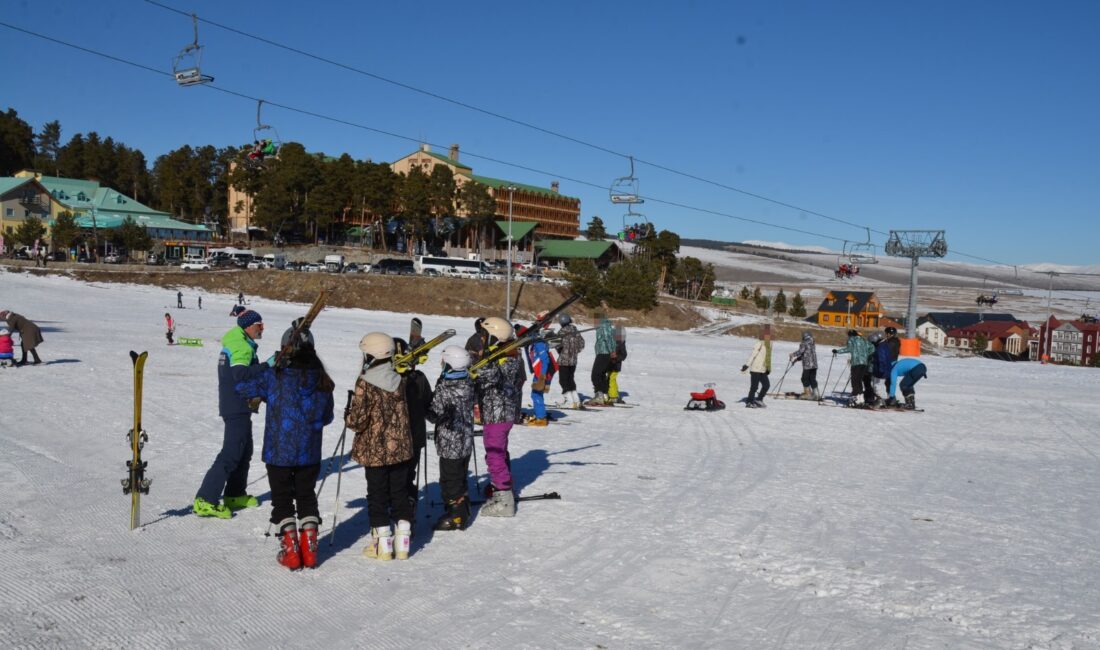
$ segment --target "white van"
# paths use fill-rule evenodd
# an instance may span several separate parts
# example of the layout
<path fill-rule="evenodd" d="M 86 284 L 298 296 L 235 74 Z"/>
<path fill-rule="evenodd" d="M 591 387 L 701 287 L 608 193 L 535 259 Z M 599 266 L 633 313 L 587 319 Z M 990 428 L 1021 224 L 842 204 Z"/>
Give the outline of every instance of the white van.
<path fill-rule="evenodd" d="M 263 256 L 263 260 L 268 268 L 281 269 L 279 270 L 285 269 L 286 263 L 286 256 L 282 253 L 270 253 Z"/>
<path fill-rule="evenodd" d="M 335 273 L 340 273 L 343 269 L 345 261 L 345 257 L 343 255 L 333 254 L 331 255 L 326 255 L 324 259 L 324 264 L 327 271 Z"/>

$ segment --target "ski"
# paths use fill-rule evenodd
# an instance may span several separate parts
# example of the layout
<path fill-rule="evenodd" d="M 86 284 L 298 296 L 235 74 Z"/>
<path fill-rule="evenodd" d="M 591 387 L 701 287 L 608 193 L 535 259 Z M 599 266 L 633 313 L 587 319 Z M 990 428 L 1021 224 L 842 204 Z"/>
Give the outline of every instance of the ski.
<path fill-rule="evenodd" d="M 544 500 L 560 500 L 561 496 L 556 491 L 535 495 L 515 497 L 514 502 Z M 470 503 L 476 505 L 487 503 L 483 498 L 482 500 L 471 500 Z"/>
<path fill-rule="evenodd" d="M 293 330 L 292 334 L 289 338 L 287 345 L 282 347 L 277 354 L 275 360 L 275 367 L 280 368 L 285 367 L 285 362 L 293 351 L 300 335 L 310 327 L 323 308 L 327 297 L 327 291 L 322 289 L 305 316 L 297 319 L 292 324 Z"/>
<path fill-rule="evenodd" d="M 176 341 L 176 345 L 182 346 L 197 347 L 203 347 L 203 341 L 201 338 L 185 337 L 177 337 Z"/>
<path fill-rule="evenodd" d="M 924 412 L 924 408 L 918 408 L 910 409 L 902 407 L 855 407 L 842 403 L 833 403 L 822 401 L 818 405 L 836 408 L 842 408 L 857 411 L 884 412 L 912 412 L 917 413 Z"/>
<path fill-rule="evenodd" d="M 456 330 L 452 329 L 448 329 L 432 339 L 421 344 L 405 353 L 394 356 L 394 365 L 399 373 L 403 372 L 402 368 L 406 369 L 423 355 L 427 354 L 430 350 L 456 335 Z"/>
<path fill-rule="evenodd" d="M 534 321 L 524 334 L 507 342 L 483 357 L 468 368 L 468 372 L 471 377 L 476 378 L 478 370 L 518 349 L 525 347 L 542 338 L 541 331 L 544 325 L 552 321 L 554 317 L 583 296 L 578 293 L 572 295 L 559 305 L 545 314 L 542 318 Z"/>
<path fill-rule="evenodd" d="M 141 457 L 141 451 L 148 438 L 142 427 L 141 418 L 143 375 L 144 365 L 148 356 L 147 352 L 138 353 L 131 350 L 130 354 L 133 365 L 134 399 L 133 426 L 127 436 L 132 452 L 132 459 L 127 461 L 128 477 L 122 480 L 123 494 L 131 494 L 130 530 L 140 527 L 140 495 L 149 493 L 151 479 L 147 479 L 144 474 L 147 464 Z"/>

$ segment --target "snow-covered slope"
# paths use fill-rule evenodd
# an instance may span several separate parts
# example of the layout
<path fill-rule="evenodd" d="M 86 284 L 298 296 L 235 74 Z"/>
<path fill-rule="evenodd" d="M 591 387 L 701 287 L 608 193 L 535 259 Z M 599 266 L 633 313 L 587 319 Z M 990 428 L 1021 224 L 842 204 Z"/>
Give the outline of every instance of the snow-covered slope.
<path fill-rule="evenodd" d="M 476 518 L 465 533 L 432 533 L 429 520 L 440 512 L 434 449 L 410 561 L 381 563 L 360 556 L 367 530 L 362 470 L 345 462 L 338 502 L 332 475 L 321 498 L 325 537 L 319 569 L 292 574 L 275 563 L 276 543 L 263 535 L 269 514 L 267 485 L 258 448 L 249 479 L 264 505 L 223 522 L 195 518 L 188 510 L 199 480 L 221 444 L 215 376 L 219 337 L 230 325 L 231 296 L 204 294 L 204 311 L 194 310 L 195 292 L 185 291 L 186 310 L 169 309 L 175 293 L 147 286 L 99 285 L 0 272 L 0 303 L 44 327 L 43 366 L 0 371 L 0 633 L 6 647 L 475 648 L 1100 648 L 1100 484 L 1096 479 L 1100 445 L 1094 370 L 967 359 L 928 358 L 930 377 L 917 386 L 922 413 L 872 413 L 776 399 L 765 410 L 739 408 L 748 378 L 736 372 L 749 353 L 750 339 L 633 329 L 621 384 L 635 408 L 573 413 L 547 429 L 516 428 L 510 452 L 522 495 L 558 490 L 563 500 L 521 503 L 515 519 Z M 406 315 L 330 308 L 315 323 L 319 349 L 343 394 L 356 374 L 358 338 L 371 329 L 406 335 Z M 144 500 L 144 527 L 128 531 L 129 500 L 118 487 L 129 451 L 131 350 L 149 350 L 144 421 L 152 491 Z M 260 352 L 270 353 L 281 329 L 306 307 L 255 300 L 269 327 Z M 730 407 L 718 413 L 684 412 L 681 406 L 708 381 Z M 792 344 L 777 342 L 771 381 L 793 391 L 799 368 L 783 373 Z M 205 348 L 165 347 L 163 312 L 176 316 L 179 335 L 203 337 Z M 469 319 L 423 316 L 426 335 L 452 326 L 465 338 Z M 844 366 L 821 349 L 821 380 L 843 385 Z M 325 454 L 335 447 L 341 426 L 326 429 Z M 590 339 L 578 375 L 586 378 L 593 346 Z M 425 370 L 434 376 L 439 356 L 435 352 Z M 334 514 L 338 519 L 334 545 L 328 543 Z"/>

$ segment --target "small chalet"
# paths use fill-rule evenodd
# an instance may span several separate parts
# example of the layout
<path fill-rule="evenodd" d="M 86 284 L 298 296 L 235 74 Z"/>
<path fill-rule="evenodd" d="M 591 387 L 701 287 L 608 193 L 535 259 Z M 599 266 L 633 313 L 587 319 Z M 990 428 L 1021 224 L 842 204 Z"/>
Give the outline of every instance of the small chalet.
<path fill-rule="evenodd" d="M 884 313 L 883 307 L 873 292 L 853 291 L 830 291 L 825 297 L 817 311 L 816 322 L 820 325 L 825 326 L 851 328 L 877 328 Z"/>
<path fill-rule="evenodd" d="M 946 347 L 953 348 L 969 349 L 977 353 L 987 352 L 1006 353 L 1016 358 L 1027 357 L 1031 329 L 1026 322 L 1019 322 L 996 320 L 990 321 L 986 320 L 962 327 L 953 328 L 946 333 Z M 974 342 L 983 337 L 986 341 L 985 349 L 981 350 L 975 349 Z"/>
<path fill-rule="evenodd" d="M 1100 345 L 1100 324 L 1093 320 L 1082 320 L 1062 321 L 1052 316 L 1040 327 L 1039 340 L 1040 358 L 1045 357 L 1054 362 L 1078 365 L 1088 365 L 1096 354 Z"/>

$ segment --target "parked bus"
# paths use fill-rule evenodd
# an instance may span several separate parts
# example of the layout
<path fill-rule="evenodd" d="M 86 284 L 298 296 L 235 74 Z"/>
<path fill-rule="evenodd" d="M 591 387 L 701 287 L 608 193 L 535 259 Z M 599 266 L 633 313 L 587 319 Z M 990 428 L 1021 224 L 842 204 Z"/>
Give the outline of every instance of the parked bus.
<path fill-rule="evenodd" d="M 490 272 L 488 264 L 481 260 L 473 260 L 451 257 L 416 256 L 414 260 L 414 267 L 417 274 L 432 274 L 433 271 L 441 275 L 448 275 L 456 277 L 475 278 L 482 277 Z"/>

